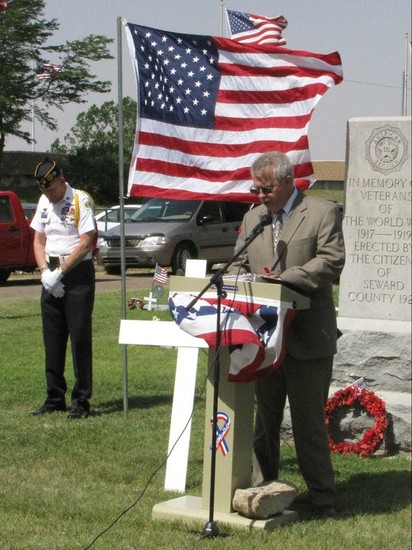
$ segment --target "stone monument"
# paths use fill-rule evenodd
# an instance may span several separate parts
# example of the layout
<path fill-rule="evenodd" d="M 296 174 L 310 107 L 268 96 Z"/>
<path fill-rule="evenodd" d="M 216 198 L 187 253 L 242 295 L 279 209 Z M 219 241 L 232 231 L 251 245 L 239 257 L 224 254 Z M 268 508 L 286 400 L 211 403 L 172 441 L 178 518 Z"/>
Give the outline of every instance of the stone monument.
<path fill-rule="evenodd" d="M 391 431 L 385 443 L 387 448 L 411 450 L 410 431 L 411 401 L 411 198 L 411 118 L 407 117 L 385 118 L 353 118 L 348 121 L 345 197 L 345 208 L 343 224 L 346 248 L 346 263 L 340 281 L 338 326 L 342 334 L 338 341 L 338 352 L 335 359 L 333 387 L 345 387 L 363 376 L 368 388 L 385 400 L 391 422 Z"/>

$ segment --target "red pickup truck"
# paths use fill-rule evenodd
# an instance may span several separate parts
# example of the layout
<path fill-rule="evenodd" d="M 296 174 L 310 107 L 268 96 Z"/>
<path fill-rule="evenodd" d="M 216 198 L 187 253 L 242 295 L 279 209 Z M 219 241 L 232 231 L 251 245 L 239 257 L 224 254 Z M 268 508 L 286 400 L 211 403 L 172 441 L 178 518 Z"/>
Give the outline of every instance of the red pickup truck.
<path fill-rule="evenodd" d="M 0 191 L 0 282 L 6 281 L 12 272 L 17 270 L 27 272 L 32 272 L 37 268 L 34 256 L 33 247 L 33 241 L 34 233 L 30 226 L 30 222 L 25 213 L 23 206 L 18 197 L 14 192 L 6 191 Z"/>

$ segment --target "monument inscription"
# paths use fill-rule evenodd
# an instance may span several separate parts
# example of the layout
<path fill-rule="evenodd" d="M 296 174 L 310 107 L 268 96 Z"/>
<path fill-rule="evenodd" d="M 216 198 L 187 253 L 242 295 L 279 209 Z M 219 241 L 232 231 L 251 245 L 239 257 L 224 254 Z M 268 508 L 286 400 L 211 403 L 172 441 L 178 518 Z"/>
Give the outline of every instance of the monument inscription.
<path fill-rule="evenodd" d="M 410 135 L 410 118 L 402 117 L 395 119 L 385 119 L 386 124 L 381 123 L 379 119 L 351 119 L 348 124 L 349 144 L 348 165 L 346 182 L 345 213 L 343 223 L 347 257 L 340 283 L 340 293 L 339 316 L 344 317 L 369 318 L 386 320 L 411 321 L 411 204 L 410 145 L 406 136 Z"/>

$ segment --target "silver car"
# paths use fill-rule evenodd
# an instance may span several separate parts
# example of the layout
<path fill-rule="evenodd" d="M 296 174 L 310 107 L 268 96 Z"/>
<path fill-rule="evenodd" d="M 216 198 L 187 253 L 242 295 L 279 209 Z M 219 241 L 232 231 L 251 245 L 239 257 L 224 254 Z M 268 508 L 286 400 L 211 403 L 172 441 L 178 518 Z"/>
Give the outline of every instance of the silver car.
<path fill-rule="evenodd" d="M 183 273 L 187 259 L 206 259 L 209 265 L 228 261 L 232 257 L 239 229 L 245 212 L 250 208 L 250 204 L 218 201 L 175 200 L 159 198 L 149 200 L 125 222 L 125 256 L 126 268 L 135 267 L 151 267 L 157 264 L 163 267 L 171 267 L 174 274 Z M 121 268 L 120 227 L 116 227 L 103 234 L 103 238 L 99 252 L 99 259 L 108 273 L 119 274 Z"/>
<path fill-rule="evenodd" d="M 95 217 L 96 222 L 99 233 L 104 232 L 120 224 L 120 205 L 116 205 L 106 209 L 97 214 Z M 141 204 L 124 204 L 124 217 L 126 222 L 141 206 Z"/>

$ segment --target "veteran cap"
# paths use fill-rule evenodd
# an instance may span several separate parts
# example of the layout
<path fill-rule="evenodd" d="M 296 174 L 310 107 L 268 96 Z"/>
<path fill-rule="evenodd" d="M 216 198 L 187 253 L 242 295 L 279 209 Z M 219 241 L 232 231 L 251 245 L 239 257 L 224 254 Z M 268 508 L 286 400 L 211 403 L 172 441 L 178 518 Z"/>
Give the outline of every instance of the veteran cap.
<path fill-rule="evenodd" d="M 48 188 L 57 177 L 59 177 L 62 172 L 62 170 L 57 166 L 56 162 L 46 157 L 44 160 L 37 164 L 34 171 L 34 175 L 37 180 L 38 185 L 41 191 L 43 191 Z"/>

